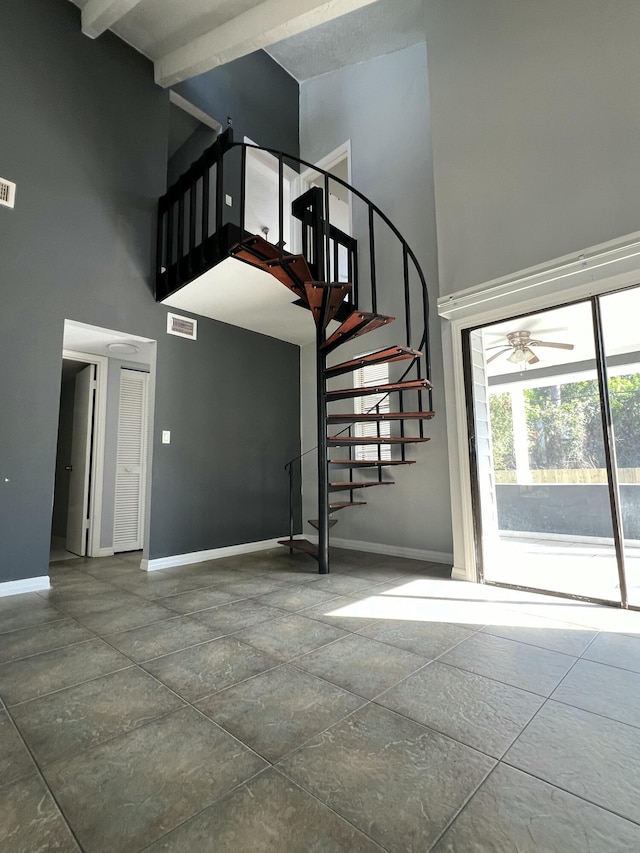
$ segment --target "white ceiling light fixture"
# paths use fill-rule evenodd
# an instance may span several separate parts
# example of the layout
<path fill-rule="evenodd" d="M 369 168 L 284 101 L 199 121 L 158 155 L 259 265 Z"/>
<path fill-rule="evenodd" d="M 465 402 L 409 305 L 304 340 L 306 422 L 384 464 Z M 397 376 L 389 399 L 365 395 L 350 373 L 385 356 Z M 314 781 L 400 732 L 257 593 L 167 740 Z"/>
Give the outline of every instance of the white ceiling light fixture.
<path fill-rule="evenodd" d="M 531 347 L 545 347 L 566 350 L 574 350 L 574 344 L 538 340 L 532 339 L 530 331 L 526 330 L 521 330 L 508 333 L 504 344 L 488 347 L 487 351 L 493 349 L 500 350 L 486 359 L 487 365 L 506 353 L 510 353 L 506 360 L 513 364 L 524 364 L 533 365 L 539 363 L 539 358 Z"/>
<path fill-rule="evenodd" d="M 511 355 L 506 360 L 512 363 L 519 363 L 523 362 L 527 360 L 527 354 L 524 349 L 515 349 Z"/>
<path fill-rule="evenodd" d="M 118 342 L 112 342 L 107 344 L 107 348 L 110 353 L 121 355 L 131 355 L 139 353 L 140 347 L 132 343 Z"/>

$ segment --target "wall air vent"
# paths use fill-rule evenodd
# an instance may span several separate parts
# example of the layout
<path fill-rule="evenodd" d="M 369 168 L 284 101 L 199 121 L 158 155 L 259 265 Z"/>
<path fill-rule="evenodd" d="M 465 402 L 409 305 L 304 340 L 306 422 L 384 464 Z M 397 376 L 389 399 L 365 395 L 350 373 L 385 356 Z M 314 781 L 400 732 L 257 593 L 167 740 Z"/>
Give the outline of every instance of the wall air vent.
<path fill-rule="evenodd" d="M 170 334 L 193 340 L 197 340 L 197 320 L 191 318 L 178 315 L 171 313 L 167 313 L 167 333 Z"/>
<path fill-rule="evenodd" d="M 14 208 L 15 202 L 15 198 L 16 184 L 0 177 L 0 206 L 5 206 L 10 208 Z"/>

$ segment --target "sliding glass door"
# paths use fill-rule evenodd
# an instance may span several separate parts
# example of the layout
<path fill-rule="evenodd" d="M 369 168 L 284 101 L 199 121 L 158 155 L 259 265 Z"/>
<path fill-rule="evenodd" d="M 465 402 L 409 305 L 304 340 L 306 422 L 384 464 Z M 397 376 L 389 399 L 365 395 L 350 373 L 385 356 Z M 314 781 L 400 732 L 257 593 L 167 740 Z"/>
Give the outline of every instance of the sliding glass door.
<path fill-rule="evenodd" d="M 640 289 L 634 289 L 500 322 L 468 331 L 465 338 L 468 413 L 472 452 L 477 551 L 481 578 L 487 582 L 505 584 L 618 604 L 640 605 L 640 344 L 633 320 L 640 315 Z"/>
<path fill-rule="evenodd" d="M 628 600 L 629 606 L 640 607 L 640 337 L 638 323 L 640 316 L 640 287 L 600 297 L 600 302 L 608 392 L 610 404 L 616 473 L 620 499 L 622 544 Z"/>

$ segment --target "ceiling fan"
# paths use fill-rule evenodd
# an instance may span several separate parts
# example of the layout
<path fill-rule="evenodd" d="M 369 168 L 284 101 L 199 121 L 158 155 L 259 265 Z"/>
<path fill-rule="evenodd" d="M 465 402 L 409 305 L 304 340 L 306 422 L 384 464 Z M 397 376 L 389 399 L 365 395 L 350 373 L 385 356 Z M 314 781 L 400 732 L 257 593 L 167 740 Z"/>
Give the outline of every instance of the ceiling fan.
<path fill-rule="evenodd" d="M 512 332 L 507 334 L 507 339 L 508 345 L 500 344 L 487 349 L 496 349 L 500 348 L 500 351 L 487 358 L 487 365 L 505 353 L 512 351 L 506 360 L 514 364 L 528 364 L 532 365 L 538 363 L 540 360 L 531 347 L 545 347 L 569 350 L 574 350 L 574 344 L 550 342 L 532 339 L 530 331 L 526 330 Z"/>

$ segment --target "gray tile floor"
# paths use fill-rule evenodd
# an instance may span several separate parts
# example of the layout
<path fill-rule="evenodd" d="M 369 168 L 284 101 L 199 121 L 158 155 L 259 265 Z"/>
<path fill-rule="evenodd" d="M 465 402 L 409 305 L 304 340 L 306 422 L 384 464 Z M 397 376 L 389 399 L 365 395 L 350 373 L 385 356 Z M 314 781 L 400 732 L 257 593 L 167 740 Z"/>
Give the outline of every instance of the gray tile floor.
<path fill-rule="evenodd" d="M 640 615 L 570 601 L 446 580 L 434 564 L 342 551 L 333 553 L 332 575 L 320 578 L 311 559 L 282 549 L 145 574 L 138 570 L 139 555 L 53 563 L 51 591 L 0 599 L 0 850 L 12 853 L 43 851 L 237 853 L 337 853 L 341 851 L 574 853 L 640 850 Z"/>

